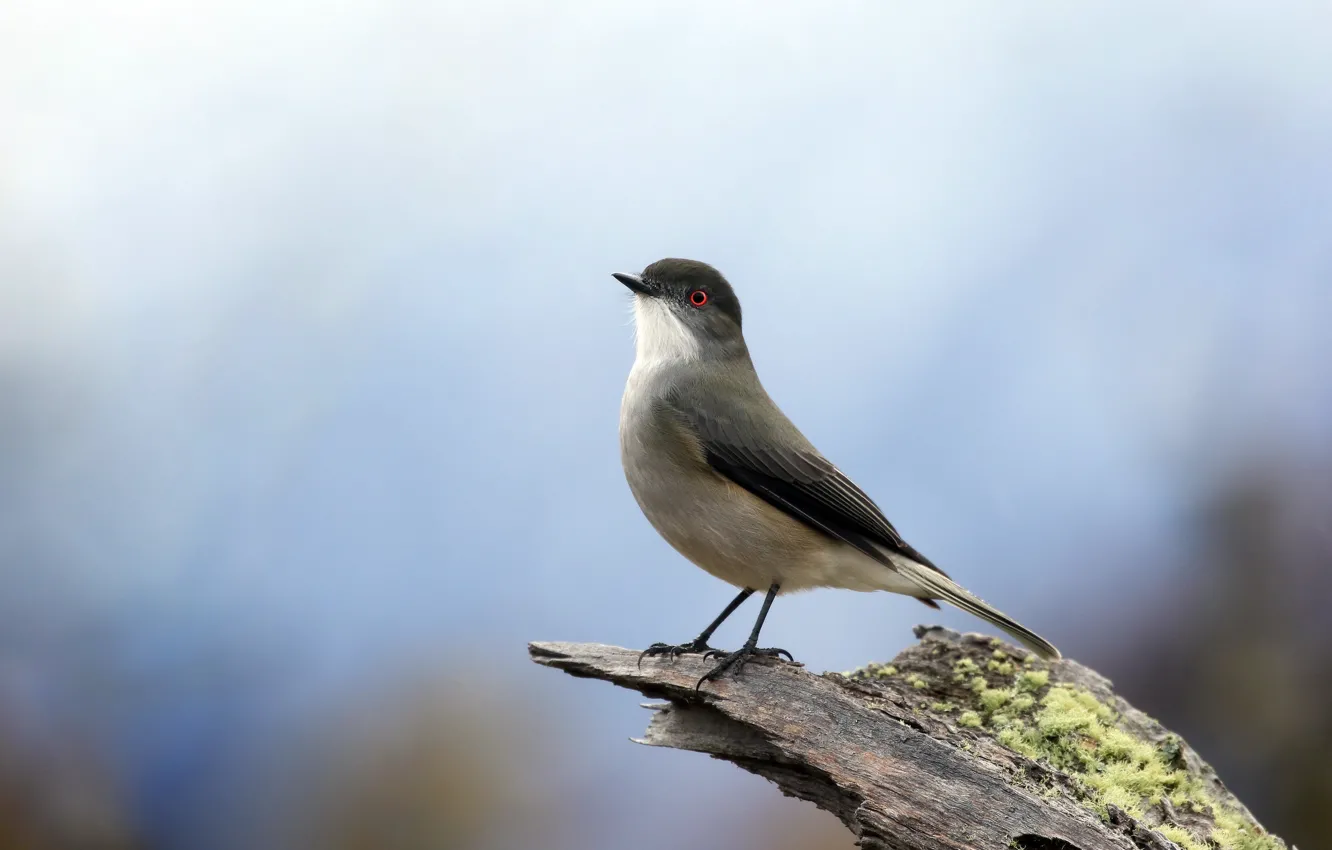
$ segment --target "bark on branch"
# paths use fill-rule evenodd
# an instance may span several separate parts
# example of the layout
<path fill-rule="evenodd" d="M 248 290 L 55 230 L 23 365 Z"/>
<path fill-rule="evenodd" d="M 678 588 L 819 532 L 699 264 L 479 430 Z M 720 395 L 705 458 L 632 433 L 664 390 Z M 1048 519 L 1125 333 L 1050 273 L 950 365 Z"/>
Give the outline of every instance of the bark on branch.
<path fill-rule="evenodd" d="M 1266 832 L 1188 745 L 1115 695 L 1108 680 L 1073 661 L 1038 662 L 1024 651 L 982 635 L 964 635 L 934 627 L 917 627 L 920 640 L 887 665 L 871 665 L 853 674 L 813 674 L 794 664 L 763 659 L 696 692 L 694 683 L 713 665 L 697 656 L 644 659 L 640 669 L 637 651 L 597 644 L 531 643 L 528 651 L 535 662 L 580 677 L 601 679 L 660 700 L 641 743 L 707 753 L 773 781 L 784 794 L 808 800 L 838 816 L 866 850 L 1192 850 L 1278 850 L 1286 845 Z"/>

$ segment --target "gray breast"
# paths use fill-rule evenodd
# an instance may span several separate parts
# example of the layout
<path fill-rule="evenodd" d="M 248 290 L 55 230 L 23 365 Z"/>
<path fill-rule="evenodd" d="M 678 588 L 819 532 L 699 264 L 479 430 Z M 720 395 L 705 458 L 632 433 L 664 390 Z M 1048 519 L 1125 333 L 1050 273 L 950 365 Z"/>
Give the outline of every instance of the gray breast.
<path fill-rule="evenodd" d="M 662 537 L 689 560 L 721 579 L 738 586 L 761 589 L 807 563 L 821 542 L 817 534 L 710 469 L 698 442 L 664 400 L 662 381 L 670 378 L 636 367 L 631 375 L 622 404 L 620 426 L 621 456 L 628 484 L 643 513 Z"/>
<path fill-rule="evenodd" d="M 630 488 L 643 511 L 656 526 L 659 517 L 680 512 L 690 513 L 689 504 L 700 499 L 699 488 L 717 484 L 696 441 L 692 439 L 666 402 L 662 375 L 636 367 L 630 376 L 622 403 L 620 425 L 621 459 Z"/>

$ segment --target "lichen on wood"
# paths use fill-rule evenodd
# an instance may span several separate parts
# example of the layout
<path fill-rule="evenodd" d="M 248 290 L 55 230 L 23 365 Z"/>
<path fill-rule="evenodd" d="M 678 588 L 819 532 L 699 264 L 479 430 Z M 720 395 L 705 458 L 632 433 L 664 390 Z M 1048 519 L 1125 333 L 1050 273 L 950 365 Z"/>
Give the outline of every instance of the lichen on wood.
<path fill-rule="evenodd" d="M 1284 842 L 1265 831 L 1188 745 L 1113 693 L 1109 681 L 1073 661 L 1042 662 L 1024 650 L 984 636 L 918 626 L 920 641 L 886 664 L 871 664 L 850 673 L 813 675 L 798 665 L 768 661 L 751 663 L 739 675 L 693 689 L 706 664 L 699 656 L 638 661 L 636 651 L 593 644 L 531 643 L 533 660 L 578 676 L 600 678 L 666 701 L 648 706 L 656 712 L 641 743 L 705 752 L 773 780 L 784 793 L 811 801 L 837 815 L 857 836 L 861 847 L 907 850 L 1053 850 L 1132 850 L 1283 850 Z"/>

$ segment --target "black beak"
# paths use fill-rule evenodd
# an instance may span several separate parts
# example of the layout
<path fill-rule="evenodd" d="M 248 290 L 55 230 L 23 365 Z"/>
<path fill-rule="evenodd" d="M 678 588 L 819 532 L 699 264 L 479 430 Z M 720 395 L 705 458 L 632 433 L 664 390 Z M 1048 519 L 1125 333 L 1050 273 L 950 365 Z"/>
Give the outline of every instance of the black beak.
<path fill-rule="evenodd" d="M 651 296 L 656 294 L 655 289 L 643 281 L 641 276 L 635 274 L 619 273 L 613 273 L 612 276 L 617 280 L 635 293 Z"/>

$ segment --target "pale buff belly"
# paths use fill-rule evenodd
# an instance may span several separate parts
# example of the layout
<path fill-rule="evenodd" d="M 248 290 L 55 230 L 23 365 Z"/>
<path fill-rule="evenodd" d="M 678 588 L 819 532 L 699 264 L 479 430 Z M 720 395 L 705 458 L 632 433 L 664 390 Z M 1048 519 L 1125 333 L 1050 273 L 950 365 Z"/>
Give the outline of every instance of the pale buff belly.
<path fill-rule="evenodd" d="M 818 587 L 834 587 L 860 591 L 887 590 L 906 593 L 916 589 L 890 568 L 860 552 L 809 527 L 708 468 L 684 468 L 672 464 L 654 470 L 626 467 L 626 475 L 638 504 L 659 534 L 684 557 L 714 576 L 734 586 L 765 590 L 775 582 L 786 593 Z M 665 485 L 661 476 L 668 476 L 672 483 Z"/>

